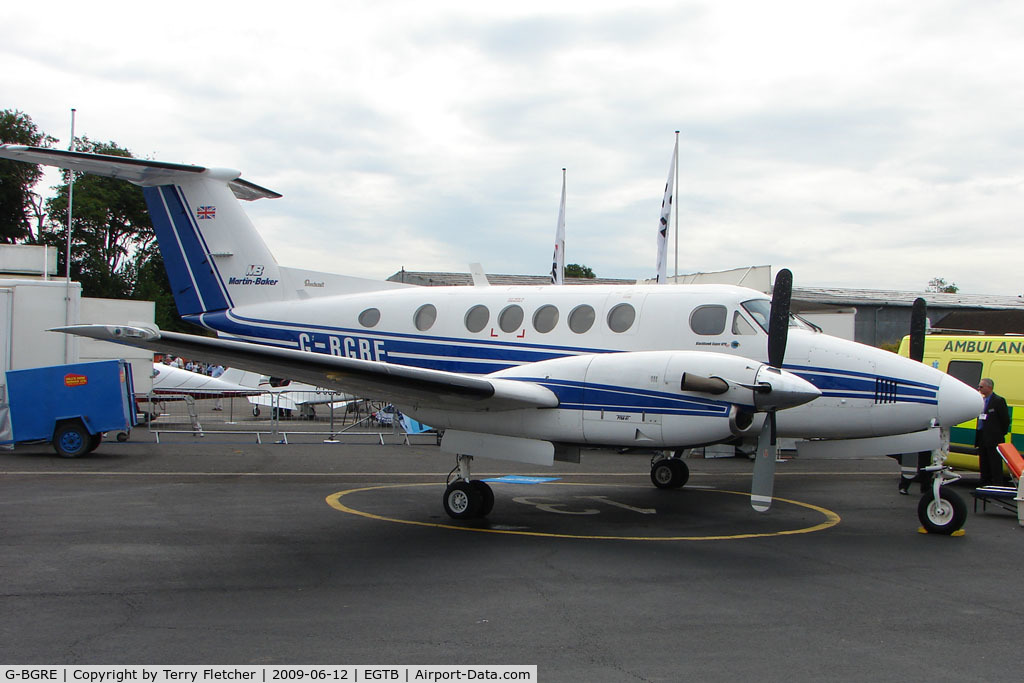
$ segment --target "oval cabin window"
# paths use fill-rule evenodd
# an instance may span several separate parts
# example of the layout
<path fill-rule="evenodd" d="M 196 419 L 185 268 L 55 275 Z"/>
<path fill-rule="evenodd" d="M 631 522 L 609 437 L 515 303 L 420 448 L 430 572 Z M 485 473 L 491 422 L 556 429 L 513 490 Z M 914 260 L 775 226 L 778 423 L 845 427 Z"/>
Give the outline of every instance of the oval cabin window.
<path fill-rule="evenodd" d="M 547 333 L 554 329 L 557 324 L 559 317 L 558 309 L 552 305 L 543 305 L 534 313 L 533 320 L 533 326 L 536 331 L 540 333 Z"/>
<path fill-rule="evenodd" d="M 465 320 L 465 325 L 468 331 L 475 333 L 479 332 L 485 328 L 489 320 L 489 311 L 485 305 L 475 305 L 466 313 Z"/>
<path fill-rule="evenodd" d="M 518 305 L 513 304 L 503 309 L 499 315 L 498 323 L 502 331 L 508 333 L 517 332 L 521 327 L 524 317 L 524 310 Z"/>
<path fill-rule="evenodd" d="M 433 326 L 436 321 L 437 315 L 437 310 L 435 306 L 431 304 L 426 304 L 417 309 L 414 315 L 414 323 L 417 329 L 421 331 L 429 330 Z"/>
<path fill-rule="evenodd" d="M 609 312 L 607 318 L 608 327 L 613 331 L 617 333 L 623 333 L 632 327 L 636 317 L 636 313 L 634 308 L 631 304 L 625 303 L 621 303 L 614 306 Z"/>
<path fill-rule="evenodd" d="M 373 308 L 369 308 L 360 313 L 358 320 L 361 325 L 368 328 L 376 326 L 379 323 L 381 315 L 379 309 Z"/>
<path fill-rule="evenodd" d="M 589 305 L 583 304 L 573 309 L 570 314 L 568 319 L 569 327 L 574 333 L 581 334 L 587 332 L 592 326 L 595 320 L 596 315 L 593 307 Z"/>

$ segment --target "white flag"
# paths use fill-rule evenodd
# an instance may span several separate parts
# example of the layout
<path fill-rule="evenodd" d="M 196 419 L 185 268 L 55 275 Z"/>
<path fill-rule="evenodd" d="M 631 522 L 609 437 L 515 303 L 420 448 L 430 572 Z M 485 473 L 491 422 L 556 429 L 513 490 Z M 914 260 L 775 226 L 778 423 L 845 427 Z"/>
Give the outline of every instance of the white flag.
<path fill-rule="evenodd" d="M 677 163 L 678 149 L 678 137 L 675 145 L 664 195 L 658 232 L 657 271 L 657 283 L 662 284 L 667 283 L 667 249 L 669 220 L 672 212 L 675 171 Z"/>
<path fill-rule="evenodd" d="M 565 215 L 566 193 L 565 170 L 563 168 L 563 180 L 560 207 L 556 232 L 556 236 L 551 274 L 551 283 L 557 285 L 562 285 L 564 272 L 565 228 Z"/>

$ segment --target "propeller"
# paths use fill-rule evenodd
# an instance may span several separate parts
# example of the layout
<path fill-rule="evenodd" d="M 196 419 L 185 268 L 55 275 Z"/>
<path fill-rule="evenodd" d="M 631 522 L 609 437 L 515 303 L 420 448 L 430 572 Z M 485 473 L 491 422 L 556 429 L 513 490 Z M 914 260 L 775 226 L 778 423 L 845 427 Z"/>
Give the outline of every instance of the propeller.
<path fill-rule="evenodd" d="M 926 301 L 922 298 L 918 296 L 913 303 L 910 327 L 909 354 L 909 358 L 919 362 L 923 362 L 927 318 Z"/>
<path fill-rule="evenodd" d="M 918 297 L 913 301 L 910 324 L 909 358 L 919 362 L 923 362 L 927 321 L 927 307 L 925 299 Z M 918 453 L 902 453 L 900 457 L 901 477 L 906 480 L 912 480 L 919 472 L 919 468 L 923 465 Z"/>
<path fill-rule="evenodd" d="M 759 512 L 767 511 L 771 505 L 775 470 L 778 453 L 776 415 L 778 408 L 774 406 L 768 409 L 766 418 L 758 438 L 751 489 L 751 506 Z M 777 275 L 773 289 L 769 321 L 768 356 L 769 366 L 776 371 L 782 368 L 788 336 L 792 290 L 792 272 L 783 268 Z"/>

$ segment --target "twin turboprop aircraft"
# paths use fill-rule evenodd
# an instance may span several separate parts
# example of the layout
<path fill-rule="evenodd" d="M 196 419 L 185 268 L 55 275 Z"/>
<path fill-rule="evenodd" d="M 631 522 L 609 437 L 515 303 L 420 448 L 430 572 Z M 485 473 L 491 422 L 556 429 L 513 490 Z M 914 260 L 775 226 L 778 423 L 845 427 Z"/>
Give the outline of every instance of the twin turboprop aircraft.
<path fill-rule="evenodd" d="M 241 179 L 238 171 L 0 144 L 0 157 L 124 179 L 142 187 L 181 316 L 222 335 L 216 339 L 127 325 L 75 326 L 64 331 L 301 381 L 391 403 L 420 422 L 445 430 L 441 448 L 455 454 L 458 462 L 442 499 L 447 514 L 462 519 L 488 515 L 495 501 L 489 485 L 470 476 L 473 455 L 550 466 L 555 461 L 579 461 L 581 445 L 641 448 L 670 453 L 653 459 L 650 477 L 657 487 L 681 487 L 689 477 L 682 449 L 739 440 L 757 445 L 751 499 L 756 510 L 767 510 L 771 503 L 777 436 L 868 444 L 880 454 L 895 450 L 876 438 L 910 434 L 913 443 L 939 444 L 939 432 L 979 414 L 982 400 L 976 391 L 942 372 L 885 351 L 822 334 L 789 314 L 790 275 L 782 270 L 772 298 L 741 287 L 705 285 L 421 287 L 280 267 L 237 201 L 281 196 Z"/>

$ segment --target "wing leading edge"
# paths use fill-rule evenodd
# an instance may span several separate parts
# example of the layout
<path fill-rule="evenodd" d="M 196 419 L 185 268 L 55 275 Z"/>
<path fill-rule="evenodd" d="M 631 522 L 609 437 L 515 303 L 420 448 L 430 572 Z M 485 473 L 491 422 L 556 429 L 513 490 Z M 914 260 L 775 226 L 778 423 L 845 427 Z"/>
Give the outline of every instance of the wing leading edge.
<path fill-rule="evenodd" d="M 467 410 L 506 410 L 522 408 L 556 408 L 559 402 L 554 393 L 539 385 L 522 381 L 474 376 L 290 349 L 284 349 L 246 342 L 163 331 L 142 327 L 119 325 L 75 325 L 51 330 L 152 350 L 159 353 L 172 353 L 194 359 L 291 379 L 372 399 L 404 404 L 427 401 L 433 405 Z"/>

